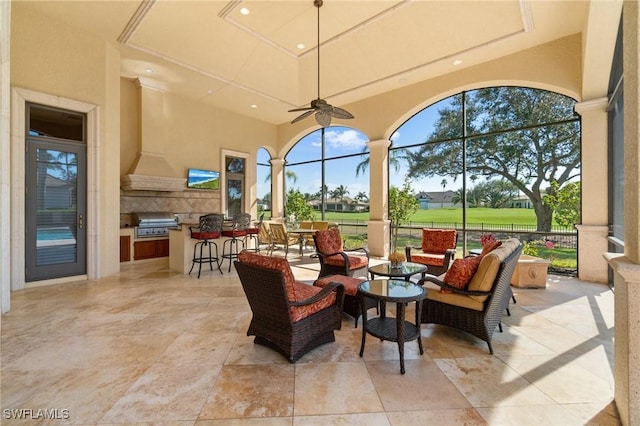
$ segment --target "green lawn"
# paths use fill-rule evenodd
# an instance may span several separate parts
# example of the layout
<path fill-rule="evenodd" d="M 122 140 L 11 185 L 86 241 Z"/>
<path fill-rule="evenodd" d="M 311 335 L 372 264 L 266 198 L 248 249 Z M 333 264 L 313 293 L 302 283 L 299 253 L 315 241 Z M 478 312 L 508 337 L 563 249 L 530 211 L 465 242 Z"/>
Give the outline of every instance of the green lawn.
<path fill-rule="evenodd" d="M 467 222 L 470 224 L 480 223 L 491 224 L 505 224 L 536 225 L 536 217 L 533 209 L 511 208 L 500 209 L 484 208 L 472 208 L 467 210 Z M 462 208 L 445 208 L 441 209 L 420 209 L 412 217 L 412 222 L 462 222 Z M 339 222 L 344 220 L 355 221 L 353 220 L 365 221 L 369 220 L 369 212 L 358 213 L 336 212 L 326 212 L 325 216 L 326 220 Z M 320 214 L 316 213 L 317 218 L 320 219 Z"/>

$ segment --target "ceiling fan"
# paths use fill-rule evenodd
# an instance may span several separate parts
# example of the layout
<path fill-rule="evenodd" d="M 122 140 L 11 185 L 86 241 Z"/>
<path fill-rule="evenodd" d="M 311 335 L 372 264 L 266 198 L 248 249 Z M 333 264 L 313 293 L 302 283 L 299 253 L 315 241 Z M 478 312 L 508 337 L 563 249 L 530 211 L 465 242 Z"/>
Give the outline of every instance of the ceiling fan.
<path fill-rule="evenodd" d="M 317 58 L 318 94 L 317 98 L 311 101 L 309 107 L 305 107 L 289 110 L 289 112 L 293 112 L 306 111 L 291 121 L 291 124 L 298 122 L 315 113 L 315 117 L 316 121 L 320 126 L 325 127 L 330 125 L 332 117 L 344 119 L 353 119 L 354 117 L 351 113 L 341 108 L 332 106 L 323 99 L 320 98 L 320 8 L 323 4 L 323 0 L 314 0 L 314 5 L 317 9 Z"/>

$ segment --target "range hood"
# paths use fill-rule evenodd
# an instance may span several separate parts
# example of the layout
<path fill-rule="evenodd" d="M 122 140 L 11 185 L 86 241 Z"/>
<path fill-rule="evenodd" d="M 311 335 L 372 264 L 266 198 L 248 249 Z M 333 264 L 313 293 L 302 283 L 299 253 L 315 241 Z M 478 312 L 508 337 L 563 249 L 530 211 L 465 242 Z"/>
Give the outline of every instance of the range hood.
<path fill-rule="evenodd" d="M 163 92 L 154 87 L 152 83 L 145 79 L 137 78 L 137 84 L 140 98 L 139 103 L 139 150 L 137 158 L 130 173 L 121 177 L 121 189 L 126 190 L 167 191 L 173 192 L 184 191 L 187 178 L 178 178 L 173 168 L 165 156 L 165 136 L 163 126 Z"/>

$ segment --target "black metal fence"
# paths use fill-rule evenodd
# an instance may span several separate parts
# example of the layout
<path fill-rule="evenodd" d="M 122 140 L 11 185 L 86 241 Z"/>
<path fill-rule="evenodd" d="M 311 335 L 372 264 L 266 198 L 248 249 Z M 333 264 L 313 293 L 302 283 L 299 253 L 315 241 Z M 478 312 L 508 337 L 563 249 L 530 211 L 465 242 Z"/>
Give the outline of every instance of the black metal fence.
<path fill-rule="evenodd" d="M 577 265 L 577 249 L 578 243 L 577 232 L 574 228 L 560 227 L 553 227 L 551 232 L 536 231 L 536 225 L 504 224 L 469 223 L 464 231 L 462 223 L 456 222 L 411 222 L 398 228 L 398 246 L 402 247 L 406 245 L 421 246 L 422 228 L 455 229 L 459 232 L 458 247 L 461 253 L 467 253 L 471 250 L 481 247 L 481 238 L 483 234 L 491 233 L 498 239 L 502 240 L 513 237 L 520 239 L 523 243 L 532 242 L 552 242 L 554 247 L 566 249 L 563 254 L 565 260 L 569 260 L 572 264 Z M 367 235 L 367 226 L 365 221 L 357 220 L 343 220 L 337 222 L 343 236 L 347 237 L 347 244 L 350 238 L 354 240 L 354 244 L 366 245 Z"/>

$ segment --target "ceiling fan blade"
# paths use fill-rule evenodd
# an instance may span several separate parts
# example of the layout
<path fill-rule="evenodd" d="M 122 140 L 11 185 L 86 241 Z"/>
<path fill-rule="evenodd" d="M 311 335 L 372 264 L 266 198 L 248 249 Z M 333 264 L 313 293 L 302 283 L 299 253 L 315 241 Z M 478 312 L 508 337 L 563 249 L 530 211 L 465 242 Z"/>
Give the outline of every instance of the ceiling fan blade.
<path fill-rule="evenodd" d="M 321 109 L 318 109 L 318 110 L 315 115 L 316 122 L 320 125 L 320 126 L 325 127 L 329 126 L 331 122 L 331 115 L 329 111 Z"/>
<path fill-rule="evenodd" d="M 341 108 L 337 107 L 332 107 L 331 114 L 334 117 L 342 119 L 353 119 L 354 117 L 352 114 L 345 110 Z"/>
<path fill-rule="evenodd" d="M 308 110 L 291 121 L 291 124 L 293 124 L 304 119 L 305 118 L 313 114 L 314 110 Z"/>
<path fill-rule="evenodd" d="M 314 109 L 314 107 L 310 106 L 306 107 L 304 107 L 288 110 L 288 112 L 292 112 L 305 111 Z"/>

